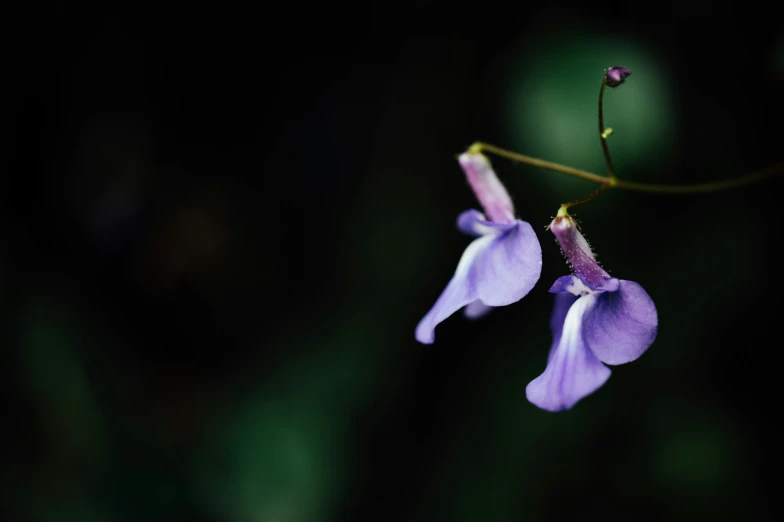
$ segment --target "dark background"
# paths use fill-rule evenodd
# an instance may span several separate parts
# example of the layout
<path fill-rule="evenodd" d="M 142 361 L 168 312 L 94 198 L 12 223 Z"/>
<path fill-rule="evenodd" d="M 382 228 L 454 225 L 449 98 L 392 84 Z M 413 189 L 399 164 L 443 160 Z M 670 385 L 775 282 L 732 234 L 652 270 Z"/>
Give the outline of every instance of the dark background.
<path fill-rule="evenodd" d="M 6 16 L 4 181 L 2 193 L 3 250 L 0 259 L 4 415 L 2 485 L 5 519 L 45 521 L 439 521 L 591 519 L 770 519 L 774 510 L 779 457 L 779 260 L 781 178 L 718 194 L 675 197 L 612 191 L 576 211 L 591 242 L 611 274 L 643 284 L 658 306 L 659 338 L 640 361 L 615 369 L 608 384 L 568 412 L 549 414 L 526 402 L 525 386 L 543 370 L 549 345 L 550 283 L 568 270 L 545 227 L 561 203 L 594 190 L 590 183 L 497 158 L 493 164 L 513 195 L 519 216 L 533 224 L 543 246 L 543 278 L 525 299 L 473 323 L 457 314 L 439 326 L 434 346 L 416 344 L 413 329 L 447 283 L 468 240 L 453 226 L 460 211 L 477 206 L 454 158 L 476 139 L 603 174 L 604 168 L 596 127 L 596 99 L 604 67 L 623 64 L 634 71 L 626 85 L 606 95 L 606 123 L 617 131 L 609 141 L 620 178 L 671 183 L 712 181 L 739 175 L 783 160 L 784 23 L 750 1 L 722 10 L 706 2 L 595 2 L 577 9 L 552 3 L 420 1 L 274 5 L 266 8 L 117 6 L 111 10 L 34 8 Z"/>

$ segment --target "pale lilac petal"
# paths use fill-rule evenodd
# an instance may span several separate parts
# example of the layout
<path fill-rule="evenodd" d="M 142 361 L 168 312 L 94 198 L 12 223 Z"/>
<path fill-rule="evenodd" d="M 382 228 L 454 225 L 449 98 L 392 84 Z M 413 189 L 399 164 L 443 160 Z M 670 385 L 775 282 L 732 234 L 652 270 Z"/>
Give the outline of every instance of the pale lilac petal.
<path fill-rule="evenodd" d="M 494 308 L 484 304 L 481 300 L 478 299 L 465 306 L 464 310 L 464 314 L 466 318 L 473 319 L 477 319 L 482 317 Z"/>
<path fill-rule="evenodd" d="M 516 302 L 525 296 L 533 287 L 540 277 L 542 265 L 542 255 L 541 248 L 535 233 L 529 223 L 516 219 L 516 225 L 494 239 L 476 260 L 468 276 L 468 283 L 477 290 L 477 296 L 486 306 L 503 306 Z"/>
<path fill-rule="evenodd" d="M 555 281 L 549 290 L 550 293 L 557 293 L 555 294 L 568 293 L 577 296 L 584 295 L 592 293 L 591 289 L 579 278 L 573 275 L 559 277 L 556 281 Z"/>
<path fill-rule="evenodd" d="M 497 223 L 486 220 L 485 216 L 479 211 L 474 209 L 470 209 L 461 213 L 458 217 L 457 222 L 457 227 L 464 233 L 476 237 L 489 234 L 500 234 L 516 226 L 517 221 L 510 223 Z"/>
<path fill-rule="evenodd" d="M 603 365 L 587 347 L 583 339 L 582 330 L 582 320 L 587 310 L 594 306 L 597 296 L 590 294 L 576 299 L 567 313 L 559 343 L 543 374 L 529 383 L 526 389 L 526 395 L 529 401 L 541 408 L 550 411 L 558 411 L 571 408 L 574 404 L 603 385 L 611 374 L 610 369 Z"/>
<path fill-rule="evenodd" d="M 619 290 L 615 292 L 607 292 L 597 295 L 596 305 L 586 313 L 583 323 L 583 332 L 586 343 L 597 357 L 605 363 L 613 365 L 621 364 L 635 360 L 652 344 L 656 336 L 658 323 L 656 308 L 651 298 L 640 285 L 632 281 L 620 280 Z"/>
<path fill-rule="evenodd" d="M 555 302 L 553 311 L 550 320 L 550 328 L 552 333 L 553 339 L 550 352 L 548 356 L 548 364 L 549 364 L 560 342 L 565 319 L 570 308 L 577 299 L 577 297 L 567 292 L 568 293 L 559 293 L 555 295 Z"/>
<path fill-rule="evenodd" d="M 415 339 L 428 345 L 434 341 L 434 328 L 442 321 L 459 309 L 479 299 L 487 306 L 503 306 L 516 302 L 527 294 L 539 278 L 541 271 L 541 248 L 533 230 L 528 223 L 518 220 L 507 230 L 499 234 L 489 234 L 474 240 L 464 252 L 454 276 L 433 307 L 417 326 Z"/>
<path fill-rule="evenodd" d="M 434 305 L 417 326 L 415 336 L 418 341 L 425 344 L 430 344 L 434 342 L 434 330 L 437 325 L 462 307 L 478 299 L 478 292 L 475 286 L 469 282 L 469 275 L 473 270 L 473 265 L 478 257 L 482 254 L 493 241 L 499 240 L 501 236 L 486 235 L 474 240 L 464 251 L 454 275 Z"/>

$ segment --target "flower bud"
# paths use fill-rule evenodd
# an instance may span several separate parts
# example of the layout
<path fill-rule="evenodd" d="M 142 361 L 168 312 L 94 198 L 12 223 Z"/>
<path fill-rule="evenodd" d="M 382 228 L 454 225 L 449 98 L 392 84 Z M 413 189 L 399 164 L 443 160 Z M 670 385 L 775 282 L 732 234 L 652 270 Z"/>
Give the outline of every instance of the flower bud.
<path fill-rule="evenodd" d="M 629 75 L 631 75 L 631 71 L 625 67 L 616 66 L 608 69 L 603 80 L 606 85 L 613 88 L 618 86 L 622 84 Z"/>

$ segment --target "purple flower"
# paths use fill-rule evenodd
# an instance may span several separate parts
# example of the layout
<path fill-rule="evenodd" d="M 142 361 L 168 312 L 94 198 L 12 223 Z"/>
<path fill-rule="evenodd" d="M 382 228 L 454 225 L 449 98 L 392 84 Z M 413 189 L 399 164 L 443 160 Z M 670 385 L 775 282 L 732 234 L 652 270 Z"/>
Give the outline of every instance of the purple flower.
<path fill-rule="evenodd" d="M 550 226 L 576 275 L 564 276 L 556 280 L 549 292 L 557 294 L 551 322 L 553 341 L 545 372 L 527 385 L 526 393 L 528 400 L 542 409 L 553 411 L 569 409 L 577 402 L 603 385 L 612 373 L 603 363 L 614 365 L 630 362 L 640 357 L 653 342 L 656 336 L 658 321 L 655 305 L 643 288 L 635 282 L 613 278 L 598 265 L 588 243 L 577 228 L 576 222 L 569 216 L 555 217 Z"/>
<path fill-rule="evenodd" d="M 513 205 L 508 193 L 497 177 L 486 157 L 479 153 L 468 152 L 461 155 L 459 161 L 474 192 L 486 213 L 487 217 L 476 210 L 467 210 L 458 216 L 457 225 L 462 232 L 477 237 L 465 250 L 452 278 L 435 304 L 417 326 L 415 336 L 418 341 L 427 344 L 434 343 L 434 330 L 437 325 L 458 310 L 465 307 L 465 316 L 473 318 L 482 315 L 491 307 L 504 306 L 518 301 L 528 293 L 539 279 L 542 261 L 541 247 L 530 224 L 515 218 Z"/>

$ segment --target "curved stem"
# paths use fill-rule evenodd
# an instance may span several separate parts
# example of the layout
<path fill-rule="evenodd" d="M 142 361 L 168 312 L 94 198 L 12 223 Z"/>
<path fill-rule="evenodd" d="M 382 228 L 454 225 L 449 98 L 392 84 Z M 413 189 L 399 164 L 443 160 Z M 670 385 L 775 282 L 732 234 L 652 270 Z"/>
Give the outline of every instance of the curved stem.
<path fill-rule="evenodd" d="M 606 87 L 605 79 L 602 79 L 598 105 L 598 115 L 599 133 L 604 155 L 607 165 L 610 179 L 615 181 L 616 177 L 615 170 L 611 158 L 607 142 L 607 138 L 610 134 L 605 132 L 605 129 L 603 117 L 603 97 Z"/>
<path fill-rule="evenodd" d="M 784 161 L 783 161 L 758 171 L 735 178 L 713 182 L 679 185 L 663 184 L 641 183 L 620 180 L 616 180 L 615 187 L 627 190 L 654 193 L 679 194 L 687 194 L 711 192 L 719 191 L 738 187 L 760 181 L 778 174 L 784 173 Z"/>
<path fill-rule="evenodd" d="M 589 195 L 584 197 L 573 200 L 563 204 L 559 209 L 557 216 L 559 217 L 568 215 L 568 209 L 575 206 L 592 200 L 597 197 L 612 186 L 611 184 L 603 184 L 599 188 Z"/>
<path fill-rule="evenodd" d="M 784 174 L 784 161 L 775 164 L 758 171 L 735 178 L 712 182 L 680 185 L 645 183 L 620 180 L 598 175 L 593 173 L 509 151 L 493 145 L 481 142 L 475 142 L 467 151 L 475 153 L 484 151 L 492 154 L 583 179 L 606 186 L 606 188 L 615 188 L 632 191 L 653 193 L 674 194 L 686 194 L 712 192 L 734 188 L 766 179 L 779 174 Z"/>
<path fill-rule="evenodd" d="M 601 184 L 605 184 L 610 182 L 609 178 L 581 170 L 559 164 L 520 154 L 503 149 L 490 144 L 479 142 L 475 142 L 467 151 L 477 153 L 482 151 L 492 153 L 496 155 L 542 168 L 558 172 Z"/>

